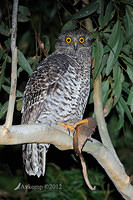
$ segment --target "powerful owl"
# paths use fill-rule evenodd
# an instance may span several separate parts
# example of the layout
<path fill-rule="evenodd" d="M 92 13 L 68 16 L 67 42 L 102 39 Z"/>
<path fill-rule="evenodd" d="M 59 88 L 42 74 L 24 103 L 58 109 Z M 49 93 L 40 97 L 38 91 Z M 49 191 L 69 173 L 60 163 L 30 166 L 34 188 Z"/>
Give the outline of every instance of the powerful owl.
<path fill-rule="evenodd" d="M 27 124 L 40 123 L 49 124 L 47 123 L 58 124 L 64 123 L 72 126 L 79 121 L 82 120 L 90 90 L 90 78 L 91 56 L 91 44 L 90 37 L 89 33 L 83 30 L 76 29 L 78 30 L 72 30 L 66 31 L 61 33 L 58 38 L 55 47 L 55 51 L 49 56 L 42 61 L 37 67 L 30 78 L 27 84 L 24 92 L 24 96 L 22 108 L 22 124 Z M 31 144 L 23 144 L 23 159 L 25 166 L 26 172 L 30 175 L 36 175 L 39 177 L 45 173 L 46 153 L 50 145 L 42 143 L 40 144 L 35 143 Z"/>

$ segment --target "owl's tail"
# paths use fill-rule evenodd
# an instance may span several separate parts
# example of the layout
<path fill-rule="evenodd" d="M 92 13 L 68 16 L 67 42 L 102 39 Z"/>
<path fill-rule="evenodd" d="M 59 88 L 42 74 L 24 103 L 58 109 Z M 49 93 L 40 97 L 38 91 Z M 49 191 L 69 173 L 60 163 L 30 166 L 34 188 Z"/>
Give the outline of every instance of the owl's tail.
<path fill-rule="evenodd" d="M 22 145 L 23 155 L 23 160 L 27 174 L 31 175 L 29 176 L 33 175 L 35 176 L 36 174 L 39 178 L 42 174 L 44 177 L 45 172 L 46 160 L 46 154 L 50 145 L 51 144 L 46 144 L 38 143 L 40 144 L 34 143 L 30 144 L 26 144 Z"/>

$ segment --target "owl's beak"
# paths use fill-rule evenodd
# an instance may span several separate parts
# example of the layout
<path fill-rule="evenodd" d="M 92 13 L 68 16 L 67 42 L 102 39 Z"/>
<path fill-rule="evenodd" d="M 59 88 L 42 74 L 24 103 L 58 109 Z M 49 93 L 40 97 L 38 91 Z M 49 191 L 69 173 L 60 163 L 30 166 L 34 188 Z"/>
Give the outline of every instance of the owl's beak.
<path fill-rule="evenodd" d="M 78 48 L 78 44 L 77 41 L 74 41 L 73 48 L 74 46 L 75 53 Z"/>

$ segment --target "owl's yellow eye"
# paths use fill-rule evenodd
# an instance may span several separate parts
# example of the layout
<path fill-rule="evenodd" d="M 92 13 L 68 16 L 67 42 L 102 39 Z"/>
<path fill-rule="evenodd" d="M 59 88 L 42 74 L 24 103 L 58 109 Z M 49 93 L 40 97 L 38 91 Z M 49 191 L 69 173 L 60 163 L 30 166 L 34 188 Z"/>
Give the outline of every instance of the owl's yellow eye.
<path fill-rule="evenodd" d="M 67 43 L 71 43 L 71 38 L 69 37 L 67 37 L 66 40 Z"/>
<path fill-rule="evenodd" d="M 84 41 L 84 37 L 80 37 L 79 40 L 80 43 L 84 43 L 85 39 Z"/>

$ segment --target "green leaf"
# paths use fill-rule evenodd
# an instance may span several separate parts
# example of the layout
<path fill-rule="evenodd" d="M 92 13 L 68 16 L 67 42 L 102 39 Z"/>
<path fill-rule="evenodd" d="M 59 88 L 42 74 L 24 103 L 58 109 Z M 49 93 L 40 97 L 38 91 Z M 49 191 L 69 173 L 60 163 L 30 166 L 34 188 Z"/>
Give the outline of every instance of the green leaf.
<path fill-rule="evenodd" d="M 99 6 L 99 7 L 97 11 L 98 14 L 100 14 L 98 20 L 101 30 L 103 27 L 104 13 L 104 0 L 98 0 Z"/>
<path fill-rule="evenodd" d="M 46 52 L 49 53 L 50 49 L 50 41 L 48 36 L 47 35 L 43 35 L 42 38 L 42 42 L 44 42 L 44 47 Z"/>
<path fill-rule="evenodd" d="M 93 89 L 90 93 L 89 98 L 88 104 L 94 103 L 93 102 L 93 97 L 94 93 Z"/>
<path fill-rule="evenodd" d="M 122 52 L 120 56 L 123 58 L 124 58 L 125 62 L 126 60 L 125 64 L 130 64 L 133 68 L 133 63 L 132 59 L 128 56 L 123 54 Z"/>
<path fill-rule="evenodd" d="M 4 49 L 0 48 L 0 60 L 2 58 L 5 52 Z"/>
<path fill-rule="evenodd" d="M 133 85 L 130 90 L 130 92 L 128 98 L 127 103 L 130 107 L 131 108 L 131 112 L 133 112 Z"/>
<path fill-rule="evenodd" d="M 131 50 L 130 54 L 132 54 L 133 48 L 133 37 L 131 37 L 130 41 L 129 39 L 129 44 L 131 48 Z"/>
<path fill-rule="evenodd" d="M 129 86 L 130 88 L 130 83 L 127 83 L 125 80 L 122 84 L 122 89 L 126 94 L 126 98 L 128 94 L 129 96 L 130 91 Z"/>
<path fill-rule="evenodd" d="M 113 9 L 112 2 L 109 2 L 106 8 L 105 15 L 103 19 L 103 20 L 102 24 L 103 23 L 102 27 L 103 27 L 107 26 L 109 22 L 113 17 L 115 13 L 115 9 L 113 12 L 112 9 Z"/>
<path fill-rule="evenodd" d="M 10 87 L 3 84 L 2 87 L 9 95 L 10 93 Z"/>
<path fill-rule="evenodd" d="M 23 97 L 23 95 L 18 89 L 16 92 L 16 96 L 20 98 L 21 97 Z"/>
<path fill-rule="evenodd" d="M 10 50 L 11 46 L 11 38 L 8 38 L 7 41 L 6 39 L 4 43 L 7 49 Z"/>
<path fill-rule="evenodd" d="M 130 4 L 133 5 L 133 1 L 131 0 L 121 0 L 119 1 L 126 4 Z"/>
<path fill-rule="evenodd" d="M 6 101 L 2 107 L 0 111 L 0 119 L 4 116 L 7 111 L 8 105 L 8 101 Z"/>
<path fill-rule="evenodd" d="M 76 20 L 69 20 L 62 28 L 61 32 L 62 30 L 62 32 L 68 30 L 76 29 L 77 28 L 77 24 Z"/>
<path fill-rule="evenodd" d="M 118 38 L 118 34 L 120 31 L 121 26 L 120 28 L 121 25 L 119 24 L 121 24 L 119 20 L 118 20 L 114 26 L 112 30 L 110 30 L 112 32 L 111 35 L 107 35 L 109 36 L 108 43 L 105 47 L 104 49 L 104 53 L 106 53 L 112 50 L 112 49 L 115 45 Z M 107 28 L 106 32 L 110 31 L 109 30 Z M 106 37 L 106 33 L 104 33 L 105 38 Z"/>
<path fill-rule="evenodd" d="M 126 5 L 126 14 L 123 19 L 124 29 L 125 27 L 125 33 L 127 36 L 129 38 L 133 36 L 133 13 L 132 15 L 133 11 L 133 7 L 132 7 L 128 5 Z"/>
<path fill-rule="evenodd" d="M 31 77 L 32 71 L 32 70 L 29 64 L 23 54 L 20 50 L 17 51 L 18 57 L 18 63 L 22 69 L 24 69 Z"/>
<path fill-rule="evenodd" d="M 11 191 L 13 192 L 14 188 L 16 188 L 17 185 L 19 185 L 17 184 L 21 182 L 21 180 L 19 176 L 12 176 L 1 174 L 0 179 L 0 188 L 5 189 L 3 190 L 10 192 L 8 191 L 12 192 Z"/>
<path fill-rule="evenodd" d="M 10 93 L 10 87 L 3 84 L 2 87 L 9 95 Z M 16 92 L 16 96 L 18 97 L 22 97 L 23 95 L 18 89 Z"/>
<path fill-rule="evenodd" d="M 38 55 L 34 61 L 33 65 L 32 66 L 32 67 L 33 72 L 36 68 L 40 60 L 40 57 Z"/>
<path fill-rule="evenodd" d="M 92 49 L 94 57 L 94 76 L 93 77 L 94 79 L 97 78 L 97 75 L 100 69 L 102 61 L 103 55 L 104 50 L 103 52 L 103 46 L 101 42 L 100 42 L 98 38 L 97 38 L 93 46 L 93 49 Z"/>
<path fill-rule="evenodd" d="M 18 14 L 18 22 L 27 22 L 31 19 L 29 17 L 25 16 L 21 15 L 23 14 Z"/>
<path fill-rule="evenodd" d="M 6 60 L 5 60 L 2 65 L 1 67 L 0 76 L 0 92 L 1 90 L 2 85 L 4 82 L 5 78 L 5 74 L 6 64 Z"/>
<path fill-rule="evenodd" d="M 99 76 L 102 72 L 102 74 L 104 78 L 103 71 L 104 73 L 103 69 L 104 69 L 107 62 L 108 56 L 109 55 L 105 54 L 103 56 L 101 65 L 98 71 L 97 77 L 99 77 Z"/>
<path fill-rule="evenodd" d="M 124 123 L 124 110 L 121 104 L 120 103 L 119 101 L 117 105 L 116 104 L 116 109 L 118 113 L 119 117 L 119 121 L 118 121 L 116 126 L 115 129 L 115 130 L 119 130 L 123 127 Z"/>
<path fill-rule="evenodd" d="M 6 26 L 4 22 L 2 21 L 0 25 L 0 34 L 1 34 L 8 37 L 10 36 L 10 29 Z"/>
<path fill-rule="evenodd" d="M 127 73 L 129 77 L 133 84 L 133 68 L 129 68 L 131 67 L 128 63 L 127 69 Z"/>
<path fill-rule="evenodd" d="M 39 58 L 36 56 L 32 57 L 28 57 L 27 60 L 30 65 L 31 65 L 35 62 L 36 58 Z"/>
<path fill-rule="evenodd" d="M 19 79 L 20 74 L 23 70 L 20 66 L 17 71 L 17 75 Z"/>
<path fill-rule="evenodd" d="M 78 19 L 89 16 L 90 15 L 95 12 L 98 8 L 99 4 L 97 0 L 93 0 L 92 2 L 88 4 L 78 12 L 72 16 L 72 19 Z"/>
<path fill-rule="evenodd" d="M 125 55 L 122 53 L 120 56 L 125 64 L 126 64 L 127 68 L 127 73 L 131 81 L 133 82 L 133 64 L 132 60 L 129 56 Z"/>
<path fill-rule="evenodd" d="M 31 39 L 31 35 L 30 31 L 26 31 L 26 32 L 21 35 L 23 36 L 21 36 L 19 41 L 18 42 L 18 49 L 22 51 L 23 53 L 27 50 L 28 46 L 30 43 Z"/>
<path fill-rule="evenodd" d="M 115 39 L 115 43 L 110 52 L 109 57 L 107 62 L 106 71 L 106 72 L 107 77 L 110 73 L 112 69 L 118 58 L 119 54 L 121 51 L 123 44 L 124 39 L 123 34 L 121 30 L 121 23 L 118 21 L 115 26 L 117 27 L 117 35 Z"/>
<path fill-rule="evenodd" d="M 125 44 L 122 49 L 122 52 L 127 55 L 129 55 L 130 51 L 130 44 Z"/>
<path fill-rule="evenodd" d="M 10 83 L 11 83 L 9 79 L 5 77 L 5 82 L 10 85 Z"/>
<path fill-rule="evenodd" d="M 104 107 L 107 101 L 109 93 L 109 81 L 107 80 L 105 81 L 103 81 L 102 84 L 102 92 L 103 96 L 102 94 L 103 98 L 103 107 Z"/>
<path fill-rule="evenodd" d="M 30 13 L 28 8 L 23 6 L 19 6 L 18 20 L 18 22 L 26 22 L 30 20 L 29 15 L 30 17 Z"/>
<path fill-rule="evenodd" d="M 113 105 L 115 106 L 119 99 L 121 95 L 122 89 L 122 84 L 124 80 L 124 77 L 122 72 L 119 66 L 118 67 L 118 63 L 116 63 L 116 64 L 113 71 L 113 79 L 114 81 L 113 86 L 113 90 L 112 94 L 114 98 L 114 104 Z"/>
<path fill-rule="evenodd" d="M 6 54 L 4 54 L 3 58 L 6 62 L 11 63 L 12 60 L 11 57 Z"/>
<path fill-rule="evenodd" d="M 22 107 L 23 100 L 22 99 L 22 98 L 18 100 L 17 101 L 16 107 L 18 111 L 21 111 Z"/>
<path fill-rule="evenodd" d="M 120 102 L 127 116 L 131 123 L 132 125 L 133 123 L 133 118 L 128 107 L 126 102 L 125 101 L 121 95 L 120 100 Z"/>
<path fill-rule="evenodd" d="M 30 16 L 30 13 L 28 8 L 23 6 L 19 6 L 19 12 L 24 16 Z"/>
<path fill-rule="evenodd" d="M 40 60 L 40 56 L 36 56 L 32 57 L 29 57 L 27 60 L 32 67 L 33 72 L 36 68 L 37 66 L 37 65 Z"/>
<path fill-rule="evenodd" d="M 104 109 L 104 116 L 108 116 L 108 115 L 110 112 L 112 108 L 113 104 L 113 101 L 111 96 L 106 102 Z"/>

